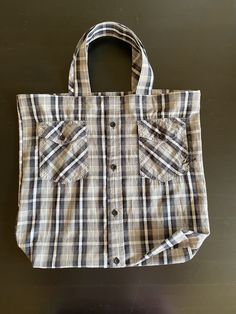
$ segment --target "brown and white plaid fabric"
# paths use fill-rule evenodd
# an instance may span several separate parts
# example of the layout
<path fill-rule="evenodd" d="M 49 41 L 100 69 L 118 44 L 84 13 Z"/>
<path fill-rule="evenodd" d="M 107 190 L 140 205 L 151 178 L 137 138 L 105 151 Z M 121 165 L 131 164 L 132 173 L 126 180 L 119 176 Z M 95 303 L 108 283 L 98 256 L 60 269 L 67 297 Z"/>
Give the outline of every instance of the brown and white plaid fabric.
<path fill-rule="evenodd" d="M 75 50 L 69 73 L 69 93 L 53 94 L 17 94 L 20 145 L 19 160 L 19 208 L 16 227 L 16 241 L 35 268 L 98 267 L 106 268 L 111 267 L 151 266 L 164 264 L 183 263 L 193 258 L 205 239 L 210 234 L 208 212 L 206 187 L 203 164 L 200 119 L 200 90 L 190 90 L 152 89 L 154 75 L 143 45 L 134 33 L 124 25 L 114 22 L 103 22 L 92 27 L 82 36 Z M 132 45 L 132 90 L 128 92 L 91 92 L 89 80 L 87 61 L 88 44 L 100 36 L 113 36 L 126 41 Z"/>

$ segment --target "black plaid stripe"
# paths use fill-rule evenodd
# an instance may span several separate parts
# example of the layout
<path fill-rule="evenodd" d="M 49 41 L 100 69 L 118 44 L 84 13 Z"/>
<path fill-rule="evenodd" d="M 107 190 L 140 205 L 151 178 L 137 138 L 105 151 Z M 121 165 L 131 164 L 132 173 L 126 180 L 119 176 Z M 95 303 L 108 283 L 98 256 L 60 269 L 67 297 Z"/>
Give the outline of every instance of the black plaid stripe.
<path fill-rule="evenodd" d="M 200 119 L 200 92 L 157 89 L 151 89 L 153 78 L 151 69 L 146 64 L 143 72 L 139 56 L 140 51 L 134 48 L 133 53 L 137 60 L 132 64 L 136 71 L 136 80 L 133 80 L 133 89 L 137 84 L 140 73 L 148 76 L 141 80 L 141 93 L 117 92 L 96 92 L 85 95 L 73 95 L 71 89 L 69 94 L 22 94 L 17 96 L 20 142 L 19 207 L 16 229 L 16 238 L 19 246 L 29 258 L 35 268 L 92 267 L 121 267 L 144 266 L 179 263 L 189 260 L 196 254 L 204 240 L 210 233 L 208 217 L 206 189 L 202 158 Z M 120 32 L 125 40 L 130 33 L 120 25 L 110 23 L 96 27 L 97 33 L 90 33 L 90 41 L 101 34 L 108 35 L 107 29 L 115 26 L 114 33 Z M 72 83 L 74 87 L 86 77 L 84 68 L 77 67 L 77 76 Z M 152 164 L 147 167 L 140 162 L 140 154 L 144 153 L 143 146 Z M 160 134 L 167 135 L 163 146 L 156 145 Z M 44 167 L 49 171 L 49 176 L 41 177 Z M 141 120 L 143 131 L 139 132 L 138 125 Z M 86 38 L 86 34 L 81 40 L 80 46 Z M 115 164 L 116 168 L 112 170 L 111 164 Z M 115 208 L 118 214 L 111 213 Z M 169 179 L 163 182 L 164 176 Z"/>

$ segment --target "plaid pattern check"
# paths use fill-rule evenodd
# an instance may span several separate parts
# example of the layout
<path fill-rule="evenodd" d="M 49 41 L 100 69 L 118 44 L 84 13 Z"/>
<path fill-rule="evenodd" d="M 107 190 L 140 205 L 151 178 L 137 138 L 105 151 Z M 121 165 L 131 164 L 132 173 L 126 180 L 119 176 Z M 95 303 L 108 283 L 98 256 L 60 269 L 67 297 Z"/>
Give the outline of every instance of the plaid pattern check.
<path fill-rule="evenodd" d="M 58 94 L 17 94 L 17 105 L 19 124 L 19 189 L 18 202 L 19 208 L 16 227 L 16 242 L 35 268 L 99 267 L 104 268 L 113 267 L 117 268 L 182 263 L 192 259 L 210 233 L 206 189 L 202 153 L 200 118 L 200 90 L 186 90 L 153 89 L 153 72 L 142 44 L 135 34 L 124 25 L 114 22 L 104 22 L 91 27 L 81 38 L 75 50 L 69 73 L 69 92 Z M 101 36 L 115 36 L 132 44 L 132 90 L 128 92 L 91 92 L 87 63 L 87 51 L 89 43 Z"/>

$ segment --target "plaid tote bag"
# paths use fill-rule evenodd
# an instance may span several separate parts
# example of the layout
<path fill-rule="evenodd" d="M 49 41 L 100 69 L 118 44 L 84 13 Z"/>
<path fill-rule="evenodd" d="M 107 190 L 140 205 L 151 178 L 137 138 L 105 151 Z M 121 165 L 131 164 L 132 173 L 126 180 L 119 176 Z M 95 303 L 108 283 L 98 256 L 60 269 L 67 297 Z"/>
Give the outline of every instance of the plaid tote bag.
<path fill-rule="evenodd" d="M 80 39 L 75 50 L 69 72 L 68 93 L 52 94 L 17 94 L 17 103 L 19 126 L 19 168 L 18 213 L 15 233 L 17 244 L 27 257 L 34 268 L 98 267 L 105 268 L 115 268 L 182 263 L 192 259 L 210 233 L 208 213 L 206 185 L 203 164 L 200 119 L 200 90 L 190 90 L 153 89 L 154 75 L 143 44 L 133 31 L 118 22 L 102 22 L 91 27 Z M 124 92 L 91 92 L 88 69 L 88 48 L 90 43 L 103 36 L 112 36 L 129 43 L 132 48 L 131 90 Z"/>

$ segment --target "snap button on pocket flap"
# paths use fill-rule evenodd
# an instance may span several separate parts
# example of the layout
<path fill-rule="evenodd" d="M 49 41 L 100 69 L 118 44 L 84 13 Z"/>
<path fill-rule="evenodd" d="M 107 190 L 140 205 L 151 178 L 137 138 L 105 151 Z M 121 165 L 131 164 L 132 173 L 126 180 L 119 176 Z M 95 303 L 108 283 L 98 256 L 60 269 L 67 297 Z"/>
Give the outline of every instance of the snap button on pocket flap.
<path fill-rule="evenodd" d="M 185 123 L 182 119 L 178 118 L 159 118 L 154 120 L 148 119 L 142 119 L 137 121 L 138 129 L 138 135 L 147 139 L 147 140 L 160 141 L 164 141 L 169 138 L 176 138 L 181 137 L 181 136 L 185 130 Z"/>
<path fill-rule="evenodd" d="M 86 137 L 86 121 L 82 120 L 77 121 L 73 120 L 74 121 L 63 121 L 49 122 L 45 122 L 39 123 L 39 136 L 45 139 L 47 139 L 54 142 L 58 144 L 64 145 L 74 141 L 78 139 L 79 138 L 84 138 L 85 135 Z"/>

